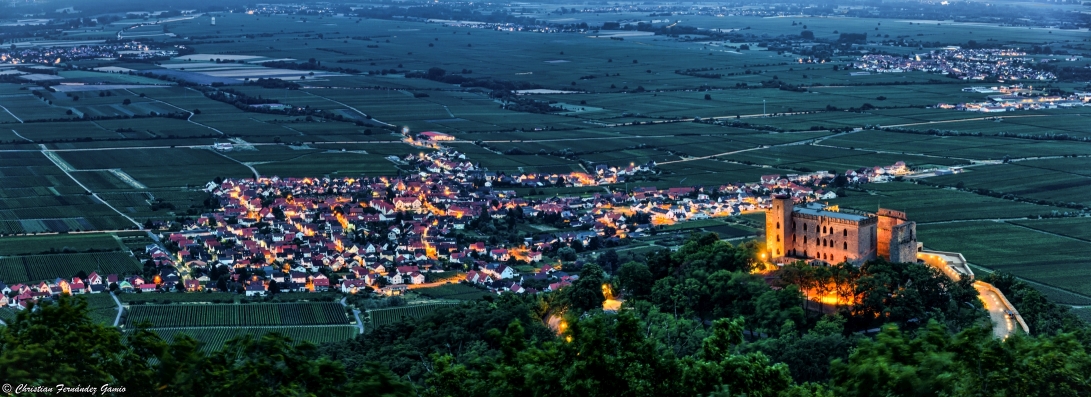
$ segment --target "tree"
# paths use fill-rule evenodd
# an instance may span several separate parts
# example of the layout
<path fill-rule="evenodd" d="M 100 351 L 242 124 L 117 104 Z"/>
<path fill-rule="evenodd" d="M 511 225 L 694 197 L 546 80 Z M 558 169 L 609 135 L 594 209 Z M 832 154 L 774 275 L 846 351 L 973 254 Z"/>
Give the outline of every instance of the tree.
<path fill-rule="evenodd" d="M 130 99 L 127 98 L 123 100 L 123 105 L 130 105 L 132 103 Z"/>
<path fill-rule="evenodd" d="M 617 273 L 617 277 L 620 288 L 634 298 L 639 298 L 644 297 L 651 293 L 651 289 L 654 282 L 654 279 L 647 265 L 637 262 L 630 261 L 621 266 Z"/>
<path fill-rule="evenodd" d="M 807 30 L 803 30 L 800 34 L 801 38 L 805 40 L 812 40 L 815 38 L 814 33 L 813 31 Z"/>
<path fill-rule="evenodd" d="M 602 268 L 595 264 L 586 264 L 580 272 L 580 276 L 572 286 L 565 289 L 566 293 L 566 297 L 570 307 L 577 313 L 588 311 L 601 308 L 606 299 L 603 293 L 604 275 Z"/>
<path fill-rule="evenodd" d="M 705 100 L 711 100 L 712 98 L 710 94 L 705 94 L 704 97 Z"/>
<path fill-rule="evenodd" d="M 574 248 L 568 247 L 561 247 L 557 252 L 559 258 L 563 261 L 575 261 L 577 258 L 577 254 Z"/>

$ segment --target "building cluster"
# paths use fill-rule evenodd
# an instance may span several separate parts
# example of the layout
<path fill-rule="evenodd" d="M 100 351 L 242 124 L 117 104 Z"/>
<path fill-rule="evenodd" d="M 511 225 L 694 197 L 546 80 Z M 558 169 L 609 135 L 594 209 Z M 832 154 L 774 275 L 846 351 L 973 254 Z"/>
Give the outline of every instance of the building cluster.
<path fill-rule="evenodd" d="M 912 56 L 900 56 L 877 54 L 864 55 L 852 65 L 857 69 L 880 73 L 895 73 L 919 71 L 953 76 L 965 80 L 982 80 L 994 78 L 1000 81 L 1021 80 L 1053 80 L 1057 77 L 1053 73 L 1031 67 L 1036 60 L 1017 50 L 1007 49 L 963 49 L 956 47 L 950 47 Z"/>
<path fill-rule="evenodd" d="M 841 177 L 828 172 L 762 176 L 759 182 L 708 187 L 638 187 L 631 190 L 585 196 L 520 197 L 512 187 L 589 186 L 620 181 L 626 176 L 649 170 L 654 164 L 624 167 L 597 166 L 589 173 L 553 174 L 508 174 L 483 170 L 457 151 L 444 149 L 406 156 L 401 162 L 416 166 L 418 172 L 398 177 L 322 178 L 269 178 L 229 179 L 206 186 L 220 209 L 187 222 L 181 230 L 163 235 L 163 245 L 149 245 L 143 254 L 148 258 L 142 276 L 108 277 L 105 286 L 116 282 L 118 291 L 232 291 L 254 297 L 282 291 L 376 292 L 391 295 L 432 283 L 465 282 L 496 292 L 532 293 L 560 289 L 570 284 L 576 277 L 544 264 L 530 274 L 521 274 L 514 266 L 542 263 L 544 254 L 570 246 L 598 247 L 621 244 L 621 240 L 655 233 L 656 226 L 762 210 L 771 206 L 770 196 L 784 196 L 800 203 L 837 197 L 825 188 Z M 506 240 L 468 237 L 470 230 L 487 235 L 489 227 L 517 220 L 558 229 Z M 847 170 L 842 183 L 878 182 L 908 172 L 903 162 L 894 165 Z M 87 280 L 61 280 L 27 293 L 52 294 L 57 291 L 102 292 L 101 279 L 89 276 Z M 426 134 L 431 139 L 445 140 L 444 135 Z"/>
<path fill-rule="evenodd" d="M 124 43 L 88 45 L 61 47 L 36 47 L 9 49 L 0 52 L 0 64 L 44 64 L 49 65 L 76 60 L 89 59 L 116 59 L 123 56 L 132 59 L 143 59 L 167 57 L 178 55 L 176 50 L 163 50 L 149 47 L 145 44 L 137 42 L 127 42 Z"/>
<path fill-rule="evenodd" d="M 971 87 L 972 92 L 995 92 L 1001 94 L 987 96 L 987 101 L 955 104 L 940 103 L 936 105 L 937 108 L 950 109 L 988 113 L 995 113 L 1022 110 L 1042 110 L 1088 106 L 1091 100 L 1091 94 L 1078 92 L 1068 95 L 1035 95 L 1023 90 L 1017 90 L 1010 87 Z"/>
<path fill-rule="evenodd" d="M 44 298 L 50 298 L 62 294 L 78 295 L 85 294 L 95 294 L 108 292 L 111 284 L 123 283 L 132 290 L 134 283 L 143 286 L 145 281 L 134 275 L 127 280 L 119 278 L 117 274 L 111 274 L 105 277 L 93 272 L 85 277 L 74 277 L 70 279 L 57 278 L 51 281 L 43 281 L 36 283 L 22 283 L 9 286 L 0 281 L 0 307 L 9 307 L 19 309 L 25 309 L 31 303 Z"/>

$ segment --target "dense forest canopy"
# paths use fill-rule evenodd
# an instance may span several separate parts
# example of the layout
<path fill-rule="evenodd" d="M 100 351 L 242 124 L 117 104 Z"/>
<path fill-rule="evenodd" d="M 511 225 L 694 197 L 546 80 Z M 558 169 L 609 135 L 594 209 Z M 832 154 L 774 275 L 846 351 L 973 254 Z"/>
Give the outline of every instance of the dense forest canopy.
<path fill-rule="evenodd" d="M 540 396 L 881 396 L 947 395 L 956 396 L 1078 396 L 1091 394 L 1091 331 L 1065 311 L 1032 294 L 1022 283 L 1002 274 L 990 279 L 1025 304 L 1035 304 L 1042 316 L 1032 317 L 1034 333 L 997 340 L 980 310 L 964 308 L 977 294 L 963 282 L 952 282 L 923 265 L 871 262 L 859 269 L 842 266 L 818 268 L 796 264 L 780 270 L 774 283 L 752 273 L 754 245 L 733 246 L 710 234 L 694 236 L 678 252 L 660 251 L 621 266 L 612 278 L 597 264 L 587 263 L 574 287 L 537 296 L 506 294 L 449 307 L 422 318 L 384 325 L 351 341 L 318 347 L 276 335 L 232 340 L 219 352 L 203 353 L 196 341 L 183 335 L 168 343 L 144 328 L 124 331 L 91 322 L 82 298 L 63 297 L 19 313 L 17 320 L 0 331 L 0 378 L 15 384 L 109 384 L 159 395 L 239 395 L 281 396 L 294 395 L 473 396 L 535 395 Z M 808 309 L 801 291 L 833 279 L 849 279 L 857 302 L 829 315 Z M 620 312 L 602 311 L 604 283 L 626 300 Z M 873 336 L 853 331 L 883 323 L 882 331 Z"/>

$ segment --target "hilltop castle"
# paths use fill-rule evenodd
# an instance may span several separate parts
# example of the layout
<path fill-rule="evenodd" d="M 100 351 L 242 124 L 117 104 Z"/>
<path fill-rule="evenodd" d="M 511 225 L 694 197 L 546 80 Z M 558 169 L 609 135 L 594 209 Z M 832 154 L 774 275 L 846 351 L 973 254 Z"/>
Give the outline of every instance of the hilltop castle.
<path fill-rule="evenodd" d="M 766 217 L 766 245 L 771 257 L 775 261 L 793 258 L 819 260 L 829 263 L 847 262 L 859 265 L 868 260 L 882 257 L 892 262 L 916 262 L 917 244 L 915 222 L 908 221 L 905 212 L 881 209 L 875 214 L 860 214 L 841 212 L 834 207 L 828 207 L 815 203 L 800 207 L 795 206 L 794 201 L 788 196 L 774 196 Z"/>

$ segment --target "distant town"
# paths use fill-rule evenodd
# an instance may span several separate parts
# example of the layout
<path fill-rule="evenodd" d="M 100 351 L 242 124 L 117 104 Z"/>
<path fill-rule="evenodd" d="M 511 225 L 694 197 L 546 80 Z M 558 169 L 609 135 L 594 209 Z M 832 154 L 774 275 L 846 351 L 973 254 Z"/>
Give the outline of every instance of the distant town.
<path fill-rule="evenodd" d="M 603 186 L 623 182 L 630 176 L 654 172 L 654 163 L 623 168 L 599 164 L 592 173 L 549 174 L 533 173 L 509 174 L 484 170 L 457 151 L 441 146 L 451 135 L 430 131 L 417 134 L 419 145 L 439 148 L 432 152 L 408 155 L 399 160 L 415 166 L 420 172 L 399 177 L 323 178 L 268 178 L 226 179 L 218 184 L 210 182 L 206 188 L 219 202 L 220 211 L 207 213 L 183 225 L 179 231 L 162 234 L 163 244 L 149 244 L 141 254 L 155 270 L 154 275 L 98 274 L 3 287 L 17 293 L 0 304 L 21 309 L 37 299 L 64 293 L 225 291 L 259 297 L 278 292 L 322 292 L 402 294 L 410 288 L 454 282 L 470 283 L 493 293 L 533 293 L 568 287 L 579 276 L 562 271 L 559 264 L 543 262 L 546 254 L 554 258 L 562 248 L 576 246 L 592 249 L 623 245 L 623 240 L 657 233 L 658 226 L 769 209 L 772 195 L 789 197 L 798 203 L 837 198 L 831 187 L 838 178 L 850 184 L 887 181 L 910 173 L 905 163 L 848 170 L 839 175 L 824 171 L 804 174 L 765 175 L 755 182 L 706 187 L 637 187 L 628 192 L 597 193 L 587 196 L 520 197 L 514 188 Z M 520 218 L 544 227 L 565 229 L 506 241 L 473 231 Z M 520 274 L 515 265 L 537 264 L 533 274 Z M 220 144 L 216 150 L 233 150 L 230 144 Z"/>

